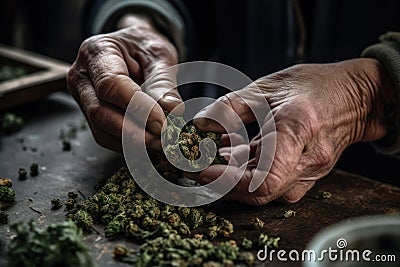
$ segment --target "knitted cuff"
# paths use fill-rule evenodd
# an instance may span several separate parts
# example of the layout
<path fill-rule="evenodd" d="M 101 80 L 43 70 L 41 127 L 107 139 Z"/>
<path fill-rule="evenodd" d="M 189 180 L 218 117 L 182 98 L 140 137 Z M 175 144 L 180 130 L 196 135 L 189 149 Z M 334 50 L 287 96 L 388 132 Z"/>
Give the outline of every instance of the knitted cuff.
<path fill-rule="evenodd" d="M 396 89 L 396 105 L 393 107 L 386 107 L 384 123 L 387 127 L 388 133 L 386 137 L 378 141 L 373 143 L 373 145 L 376 149 L 379 152 L 387 154 L 395 154 L 400 152 L 400 33 L 396 32 L 389 32 L 379 37 L 381 42 L 367 47 L 362 53 L 362 57 L 377 58 L 387 71 Z"/>
<path fill-rule="evenodd" d="M 91 35 L 96 34 L 113 31 L 116 29 L 117 22 L 123 15 L 130 14 L 140 14 L 145 16 L 152 20 L 158 30 L 169 39 L 176 47 L 178 51 L 179 60 L 184 60 L 186 53 L 184 42 L 185 38 L 185 24 L 179 13 L 168 1 L 156 0 L 107 0 L 103 2 L 94 15 L 93 20 L 89 28 Z"/>

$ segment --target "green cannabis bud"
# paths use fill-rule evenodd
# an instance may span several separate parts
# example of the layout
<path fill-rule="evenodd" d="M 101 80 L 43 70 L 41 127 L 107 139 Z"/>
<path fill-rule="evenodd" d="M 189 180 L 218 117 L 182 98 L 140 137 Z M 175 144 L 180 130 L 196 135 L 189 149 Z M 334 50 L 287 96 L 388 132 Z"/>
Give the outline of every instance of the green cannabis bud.
<path fill-rule="evenodd" d="M 22 118 L 13 113 L 7 112 L 9 113 L 5 113 L 3 119 L 2 123 L 1 128 L 6 134 L 10 134 L 19 131 L 22 127 L 24 122 Z"/>
<path fill-rule="evenodd" d="M 0 186 L 0 202 L 11 203 L 15 201 L 15 197 L 16 193 L 15 192 L 11 187 L 7 186 Z"/>
<path fill-rule="evenodd" d="M 258 239 L 258 247 L 261 248 L 262 248 L 266 246 L 269 248 L 278 248 L 278 244 L 280 239 L 280 237 L 269 237 L 267 234 L 261 233 Z"/>
<path fill-rule="evenodd" d="M 82 267 L 94 267 L 94 264 L 82 239 L 82 231 L 71 221 L 66 221 L 61 223 L 49 225 L 46 229 L 40 229 L 32 220 L 31 222 L 14 224 L 10 228 L 17 233 L 8 246 L 8 267 L 15 267 L 41 266 L 52 267 L 67 266 Z"/>
<path fill-rule="evenodd" d="M 174 166 L 179 166 L 183 163 L 185 167 L 189 167 L 196 169 L 201 166 L 195 161 L 201 158 L 208 164 L 227 164 L 227 162 L 217 151 L 216 155 L 213 154 L 214 148 L 220 148 L 222 144 L 221 139 L 221 134 L 209 132 L 204 132 L 200 131 L 194 126 L 192 121 L 186 123 L 183 118 L 167 114 L 167 126 L 162 135 L 164 141 L 165 140 L 167 145 L 164 149 L 165 156 L 169 159 Z M 164 173 L 163 170 L 168 169 L 167 164 L 163 163 L 164 167 L 159 164 L 155 164 L 160 173 Z M 205 155 L 201 155 L 200 146 L 201 142 L 203 146 Z M 180 156 L 180 152 L 189 161 L 185 163 Z M 173 173 L 170 170 L 169 173 Z"/>
<path fill-rule="evenodd" d="M 253 246 L 253 242 L 250 240 L 246 238 L 245 237 L 242 241 L 241 245 L 244 249 L 249 250 L 251 250 Z"/>

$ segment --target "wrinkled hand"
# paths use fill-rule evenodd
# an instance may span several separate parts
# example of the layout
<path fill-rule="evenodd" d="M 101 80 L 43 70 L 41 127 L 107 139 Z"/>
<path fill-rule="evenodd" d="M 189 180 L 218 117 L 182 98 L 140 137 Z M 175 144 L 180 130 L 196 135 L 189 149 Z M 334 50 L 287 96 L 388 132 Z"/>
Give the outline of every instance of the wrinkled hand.
<path fill-rule="evenodd" d="M 333 64 L 320 64 L 298 65 L 259 79 L 255 83 L 260 91 L 251 86 L 224 96 L 218 99 L 232 109 L 222 108 L 214 103 L 198 113 L 195 123 L 201 130 L 224 132 L 222 125 L 233 131 L 239 125 L 232 120 L 233 110 L 245 124 L 256 120 L 245 101 L 252 104 L 254 109 L 263 98 L 268 101 L 274 117 L 276 129 L 276 150 L 269 173 L 267 172 L 268 156 L 262 156 L 261 142 L 268 143 L 269 134 L 256 136 L 249 144 L 223 148 L 219 152 L 232 160 L 233 166 L 213 165 L 199 173 L 188 174 L 189 178 L 195 179 L 202 183 L 208 183 L 216 179 L 226 170 L 229 178 L 237 176 L 239 166 L 244 163 L 240 161 L 244 153 L 251 153 L 247 168 L 235 188 L 229 193 L 228 198 L 255 205 L 261 205 L 280 197 L 287 202 L 297 202 L 314 185 L 315 181 L 328 173 L 333 167 L 344 149 L 356 142 L 377 140 L 385 135 L 386 130 L 382 123 L 383 107 L 393 96 L 393 86 L 379 62 L 373 59 L 356 59 Z M 248 190 L 250 182 L 256 175 L 264 174 L 262 183 L 253 193 Z M 221 125 L 212 120 L 201 118 L 203 116 L 219 118 Z"/>
<path fill-rule="evenodd" d="M 166 68 L 178 63 L 177 52 L 174 46 L 163 36 L 156 31 L 148 20 L 138 17 L 130 17 L 128 23 L 131 25 L 113 33 L 94 36 L 84 41 L 79 50 L 76 60 L 69 71 L 67 81 L 70 92 L 79 105 L 87 119 L 94 137 L 100 145 L 118 151 L 122 151 L 121 137 L 124 114 L 133 95 L 140 105 L 136 105 L 132 115 L 134 119 L 129 121 L 128 132 L 132 137 L 132 143 L 140 142 L 139 133 L 143 133 L 142 127 L 146 127 L 145 137 L 146 145 L 151 148 L 160 148 L 159 136 L 165 118 L 163 110 L 170 111 L 182 102 L 176 87 L 176 78 L 167 73 L 163 75 Z M 146 89 L 141 90 L 139 85 L 154 75 L 158 75 Z M 143 110 L 153 106 L 147 121 L 143 114 Z"/>

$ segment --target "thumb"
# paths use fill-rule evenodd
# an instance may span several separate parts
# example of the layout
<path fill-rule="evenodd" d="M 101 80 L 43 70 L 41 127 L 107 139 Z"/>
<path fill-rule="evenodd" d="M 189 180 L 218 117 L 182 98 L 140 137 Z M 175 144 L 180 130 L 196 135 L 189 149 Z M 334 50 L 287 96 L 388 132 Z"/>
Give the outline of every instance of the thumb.
<path fill-rule="evenodd" d="M 144 70 L 144 76 L 145 82 L 142 86 L 142 90 L 154 98 L 164 110 L 170 113 L 171 112 L 176 115 L 181 115 L 184 111 L 184 104 L 180 95 L 177 88 L 176 79 L 178 68 L 176 65 L 172 65 L 166 61 L 160 60 L 150 64 Z"/>
<path fill-rule="evenodd" d="M 252 83 L 243 89 L 226 94 L 218 99 L 210 105 L 206 107 L 196 114 L 194 123 L 200 130 L 218 132 L 230 132 L 235 131 L 243 127 L 243 124 L 247 124 L 253 122 L 257 119 L 257 121 L 263 121 L 270 110 L 266 99 L 255 83 Z"/>

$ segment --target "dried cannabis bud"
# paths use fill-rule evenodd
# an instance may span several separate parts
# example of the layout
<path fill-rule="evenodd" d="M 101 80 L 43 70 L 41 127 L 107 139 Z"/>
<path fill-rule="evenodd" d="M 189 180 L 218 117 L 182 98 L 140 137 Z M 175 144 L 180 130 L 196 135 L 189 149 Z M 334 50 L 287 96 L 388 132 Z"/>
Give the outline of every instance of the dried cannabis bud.
<path fill-rule="evenodd" d="M 169 233 L 178 233 L 182 235 L 189 235 L 195 229 L 204 225 L 217 224 L 218 228 L 216 231 L 218 236 L 229 236 L 233 231 L 233 225 L 226 219 L 220 218 L 213 213 L 207 213 L 203 210 L 198 208 L 176 207 L 159 202 L 148 195 L 138 187 L 129 172 L 126 168 L 122 168 L 116 173 L 101 187 L 97 193 L 85 200 L 78 200 L 78 195 L 72 191 L 68 193 L 68 200 L 64 203 L 67 210 L 67 217 L 70 218 L 85 230 L 90 230 L 94 222 L 105 225 L 106 237 L 113 237 L 120 234 L 124 234 L 138 241 L 142 241 L 152 238 L 163 236 Z"/>
<path fill-rule="evenodd" d="M 195 161 L 201 158 L 200 143 L 202 142 L 205 154 L 202 158 L 207 164 L 227 164 L 227 161 L 221 156 L 219 154 L 213 155 L 214 148 L 216 147 L 217 149 L 221 147 L 221 134 L 209 132 L 201 132 L 193 125 L 192 121 L 186 123 L 182 117 L 177 117 L 167 113 L 167 127 L 163 134 L 163 139 L 166 140 L 167 145 L 164 150 L 168 159 L 171 160 L 173 165 L 178 166 L 182 165 L 186 168 L 190 167 L 193 169 L 197 169 L 201 166 Z M 190 161 L 183 161 L 179 152 L 181 152 L 185 158 Z M 185 163 L 190 165 L 183 164 Z"/>
<path fill-rule="evenodd" d="M 68 266 L 81 267 L 91 267 L 95 266 L 89 254 L 87 249 L 82 240 L 82 231 L 71 221 L 66 221 L 61 223 L 49 225 L 46 229 L 40 229 L 32 220 L 31 222 L 14 224 L 10 228 L 16 232 L 16 236 L 11 241 L 8 247 L 9 251 L 8 256 L 8 266 L 13 267 L 43 266 L 50 267 Z"/>
<path fill-rule="evenodd" d="M 2 201 L 5 204 L 9 204 L 15 201 L 15 192 L 12 188 L 7 185 L 2 185 L 4 186 L 0 186 L 0 205 Z"/>
<path fill-rule="evenodd" d="M 33 176 L 33 177 L 38 175 L 39 173 L 39 167 L 37 163 L 33 163 L 30 167 L 30 175 Z"/>
<path fill-rule="evenodd" d="M 171 234 L 164 238 L 160 237 L 146 242 L 139 247 L 138 251 L 130 251 L 125 247 L 121 245 L 117 245 L 114 250 L 114 258 L 127 263 L 130 263 L 137 267 L 142 266 L 233 266 L 236 264 L 243 263 L 248 266 L 254 265 L 254 256 L 250 253 L 240 251 L 235 241 L 231 240 L 214 245 L 210 241 L 199 238 L 184 238 L 176 234 Z"/>
<path fill-rule="evenodd" d="M 280 239 L 280 237 L 268 237 L 268 235 L 263 233 L 261 233 L 258 239 L 258 244 L 257 244 L 259 248 L 263 248 L 266 246 L 269 248 L 278 248 L 278 244 Z"/>
<path fill-rule="evenodd" d="M 12 113 L 8 112 L 9 113 L 5 113 L 3 119 L 2 123 L 1 128 L 6 134 L 10 134 L 19 131 L 22 127 L 24 122 L 22 118 Z"/>
<path fill-rule="evenodd" d="M 321 191 L 317 193 L 314 197 L 316 199 L 329 199 L 333 196 L 332 195 L 330 192 L 326 191 Z"/>
<path fill-rule="evenodd" d="M 285 218 L 294 217 L 296 215 L 296 211 L 290 210 L 288 210 L 284 212 L 283 217 Z"/>
<path fill-rule="evenodd" d="M 0 178 L 0 186 L 12 187 L 12 181 L 8 178 Z"/>
<path fill-rule="evenodd" d="M 25 168 L 19 168 L 18 175 L 19 173 L 19 178 L 20 180 L 24 180 L 27 179 L 27 172 Z"/>
<path fill-rule="evenodd" d="M 251 219 L 250 224 L 251 227 L 256 230 L 259 230 L 263 228 L 265 224 L 266 223 L 257 217 L 255 217 Z"/>
<path fill-rule="evenodd" d="M 79 131 L 83 131 L 87 129 L 87 124 L 85 119 L 81 119 L 83 120 L 78 124 L 72 122 L 67 124 L 66 126 L 61 129 L 60 128 L 59 138 L 62 142 L 62 150 L 65 151 L 70 151 L 72 148 L 71 139 L 73 139 L 77 138 L 77 134 Z"/>
<path fill-rule="evenodd" d="M 62 140 L 62 150 L 65 151 L 70 151 L 71 149 L 71 143 L 69 139 L 65 138 Z"/>
<path fill-rule="evenodd" d="M 251 250 L 253 246 L 253 242 L 250 240 L 246 238 L 245 237 L 242 241 L 241 245 L 244 249 L 249 250 Z"/>
<path fill-rule="evenodd" d="M 53 198 L 51 201 L 52 206 L 51 208 L 52 210 L 56 210 L 62 207 L 63 205 L 63 204 L 59 198 Z"/>

